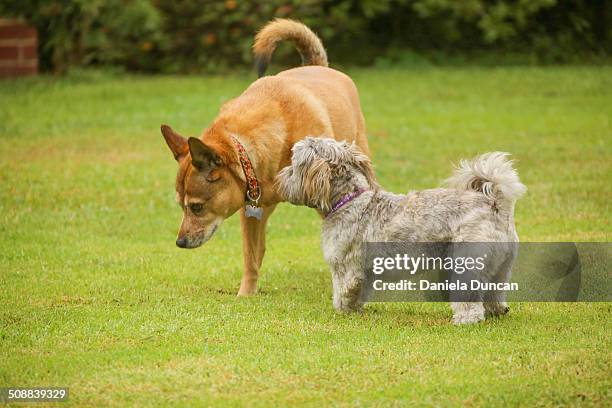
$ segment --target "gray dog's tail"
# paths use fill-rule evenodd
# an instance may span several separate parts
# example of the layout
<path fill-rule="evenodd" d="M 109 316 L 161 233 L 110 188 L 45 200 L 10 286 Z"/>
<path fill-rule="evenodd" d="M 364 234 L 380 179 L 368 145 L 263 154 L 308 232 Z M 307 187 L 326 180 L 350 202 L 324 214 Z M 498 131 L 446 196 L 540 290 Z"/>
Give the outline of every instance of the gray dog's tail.
<path fill-rule="evenodd" d="M 501 214 L 512 215 L 514 210 L 514 205 L 517 199 L 521 197 L 526 191 L 526 187 L 521 183 L 518 174 L 512 165 L 512 161 L 508 159 L 509 154 L 502 152 L 491 152 L 478 156 L 471 160 L 462 160 L 451 176 L 445 183 L 449 188 L 465 190 L 470 190 L 478 192 L 493 200 L 495 205 Z"/>

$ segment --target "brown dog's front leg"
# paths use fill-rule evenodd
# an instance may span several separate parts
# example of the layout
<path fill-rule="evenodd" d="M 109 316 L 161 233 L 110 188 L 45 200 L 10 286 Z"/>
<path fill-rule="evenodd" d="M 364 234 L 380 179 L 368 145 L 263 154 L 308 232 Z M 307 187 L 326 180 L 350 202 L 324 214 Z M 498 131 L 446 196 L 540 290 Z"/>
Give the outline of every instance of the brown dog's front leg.
<path fill-rule="evenodd" d="M 246 296 L 255 294 L 257 290 L 257 283 L 259 272 L 265 252 L 265 239 L 266 225 L 269 217 L 274 210 L 276 205 L 264 207 L 264 213 L 261 221 L 254 218 L 246 218 L 244 208 L 240 210 L 243 248 L 243 258 L 244 266 L 243 275 L 239 291 L 237 296 Z"/>

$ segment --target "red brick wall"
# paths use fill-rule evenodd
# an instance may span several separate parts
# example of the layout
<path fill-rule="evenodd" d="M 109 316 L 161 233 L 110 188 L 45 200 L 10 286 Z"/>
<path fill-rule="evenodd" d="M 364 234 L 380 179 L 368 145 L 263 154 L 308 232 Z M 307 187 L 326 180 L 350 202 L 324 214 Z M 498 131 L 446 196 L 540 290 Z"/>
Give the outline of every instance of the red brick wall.
<path fill-rule="evenodd" d="M 18 20 L 0 18 L 0 77 L 5 77 L 36 74 L 38 70 L 37 41 L 37 34 L 36 29 Z"/>

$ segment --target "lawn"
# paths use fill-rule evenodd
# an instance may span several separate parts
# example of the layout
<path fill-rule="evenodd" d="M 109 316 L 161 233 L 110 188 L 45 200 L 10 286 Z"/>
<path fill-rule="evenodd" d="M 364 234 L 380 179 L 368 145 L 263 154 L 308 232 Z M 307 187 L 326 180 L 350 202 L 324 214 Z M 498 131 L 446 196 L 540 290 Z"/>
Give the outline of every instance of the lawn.
<path fill-rule="evenodd" d="M 438 303 L 370 304 L 363 315 L 338 316 L 331 307 L 331 281 L 319 247 L 319 218 L 310 209 L 281 205 L 270 222 L 267 253 L 257 297 L 236 298 L 242 267 L 238 215 L 228 219 L 211 241 L 195 251 L 180 250 L 173 245 L 181 214 L 174 201 L 175 163 L 160 134 L 159 125 L 166 122 L 183 134 L 196 135 L 212 120 L 222 102 L 237 95 L 253 80 L 253 74 L 208 77 L 138 77 L 87 72 L 61 79 L 44 77 L 0 82 L 0 386 L 69 386 L 69 406 L 125 405 L 369 405 L 502 406 L 611 405 L 612 378 L 611 303 L 514 303 L 508 316 L 465 328 L 451 325 L 448 305 Z M 491 150 L 510 151 L 529 193 L 517 204 L 516 226 L 522 241 L 608 241 L 612 240 L 612 68 L 582 67 L 515 68 L 495 69 L 461 68 L 359 70 L 350 71 L 360 91 L 376 172 L 383 187 L 399 192 L 436 186 L 449 174 L 453 161 Z"/>

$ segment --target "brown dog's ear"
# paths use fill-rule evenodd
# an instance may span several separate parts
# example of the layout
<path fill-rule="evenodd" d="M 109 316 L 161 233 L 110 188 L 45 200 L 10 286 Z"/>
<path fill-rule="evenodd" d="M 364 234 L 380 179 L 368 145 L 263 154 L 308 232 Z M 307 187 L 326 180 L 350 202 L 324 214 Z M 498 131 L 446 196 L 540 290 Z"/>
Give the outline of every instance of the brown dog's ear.
<path fill-rule="evenodd" d="M 188 140 L 188 144 L 193 166 L 202 171 L 210 170 L 221 165 L 222 161 L 215 151 L 213 151 L 210 147 L 206 145 L 199 139 L 191 137 Z"/>
<path fill-rule="evenodd" d="M 349 148 L 354 162 L 357 167 L 365 176 L 371 188 L 378 189 L 379 185 L 376 180 L 371 162 L 368 156 L 365 155 L 353 141 Z"/>
<path fill-rule="evenodd" d="M 170 126 L 166 125 L 161 125 L 161 131 L 164 138 L 168 146 L 172 152 L 176 160 L 179 161 L 183 156 L 187 154 L 188 150 L 187 139 L 175 132 Z"/>

